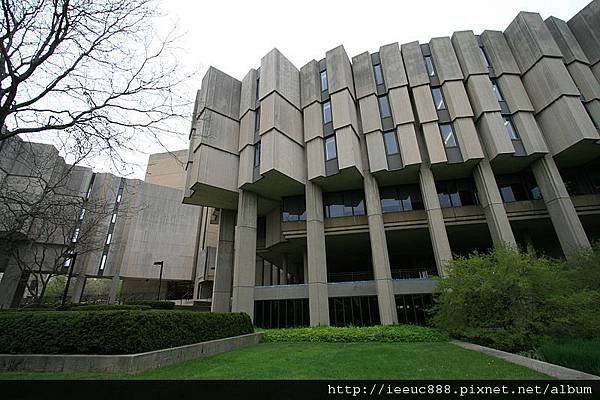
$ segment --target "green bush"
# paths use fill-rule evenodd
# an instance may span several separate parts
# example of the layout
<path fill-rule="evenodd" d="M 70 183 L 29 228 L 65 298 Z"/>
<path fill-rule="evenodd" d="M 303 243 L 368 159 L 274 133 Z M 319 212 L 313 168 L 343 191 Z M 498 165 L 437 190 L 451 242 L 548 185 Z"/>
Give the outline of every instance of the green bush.
<path fill-rule="evenodd" d="M 149 306 L 154 309 L 158 309 L 169 310 L 174 308 L 175 306 L 175 302 L 170 301 L 148 300 L 131 300 L 125 302 L 125 305 L 145 305 Z"/>
<path fill-rule="evenodd" d="M 107 304 L 81 304 L 83 305 L 78 305 L 70 307 L 69 310 L 74 311 L 95 311 L 118 310 L 148 310 L 153 308 L 148 305 L 133 305 L 127 304 L 129 305 Z"/>
<path fill-rule="evenodd" d="M 545 344 L 536 349 L 542 360 L 555 364 L 561 365 L 566 367 L 596 375 L 600 375 L 600 338 L 589 340 L 569 340 L 558 342 Z"/>
<path fill-rule="evenodd" d="M 486 254 L 473 254 L 469 257 L 456 258 L 449 265 L 447 278 L 438 280 L 436 301 L 432 311 L 432 324 L 452 336 L 484 345 L 514 352 L 529 350 L 554 339 L 566 337 L 577 338 L 591 338 L 600 335 L 600 291 L 585 282 L 578 274 L 592 267 L 572 264 L 539 256 L 530 250 L 521 252 L 508 248 L 499 248 Z"/>
<path fill-rule="evenodd" d="M 274 329 L 264 330 L 263 342 L 444 342 L 449 339 L 437 331 L 426 327 L 411 325 L 393 325 L 391 326 L 353 327 L 321 327 L 278 329 Z"/>
<path fill-rule="evenodd" d="M 121 311 L 64 311 L 0 313 L 0 353 L 53 354 L 129 354 L 185 345 L 222 338 L 252 333 L 253 325 L 248 315 L 241 313 L 201 313 L 184 311 L 142 310 L 125 310 Z"/>

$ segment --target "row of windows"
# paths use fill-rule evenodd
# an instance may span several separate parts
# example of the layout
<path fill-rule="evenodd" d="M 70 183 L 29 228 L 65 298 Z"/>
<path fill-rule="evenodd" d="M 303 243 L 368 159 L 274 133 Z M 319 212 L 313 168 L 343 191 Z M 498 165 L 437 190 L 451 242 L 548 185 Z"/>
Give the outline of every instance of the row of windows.
<path fill-rule="evenodd" d="M 328 192 L 323 194 L 323 199 L 325 218 L 330 218 L 354 216 L 358 216 L 365 215 L 365 207 L 364 194 L 362 190 L 352 190 L 354 191 L 336 192 Z"/>
<path fill-rule="evenodd" d="M 415 210 L 420 210 L 424 209 L 424 205 L 418 185 L 404 185 L 400 186 L 382 187 L 380 190 L 380 195 L 381 205 L 383 213 L 408 211 Z"/>

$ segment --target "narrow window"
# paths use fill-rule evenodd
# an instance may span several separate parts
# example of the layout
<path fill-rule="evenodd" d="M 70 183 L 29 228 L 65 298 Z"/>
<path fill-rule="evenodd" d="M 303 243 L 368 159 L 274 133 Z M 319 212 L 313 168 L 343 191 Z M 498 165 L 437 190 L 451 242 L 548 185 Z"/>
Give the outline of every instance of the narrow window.
<path fill-rule="evenodd" d="M 376 85 L 380 85 L 384 84 L 384 80 L 383 75 L 382 68 L 381 64 L 377 64 L 373 66 L 374 70 Z"/>
<path fill-rule="evenodd" d="M 320 77 L 321 91 L 327 91 L 328 89 L 327 70 L 324 70 L 320 72 Z"/>
<path fill-rule="evenodd" d="M 443 110 L 447 109 L 444 99 L 442 91 L 440 87 L 436 87 L 431 89 L 432 90 L 432 94 L 434 101 L 436 109 L 437 110 Z"/>
<path fill-rule="evenodd" d="M 379 108 L 381 116 L 381 118 L 385 118 L 390 117 L 392 116 L 388 98 L 387 94 L 383 96 L 379 96 L 378 98 Z"/>
<path fill-rule="evenodd" d="M 109 245 L 111 243 L 112 237 L 112 233 L 108 233 L 105 244 Z"/>
<path fill-rule="evenodd" d="M 488 57 L 486 52 L 484 48 L 483 47 L 479 47 L 480 53 L 481 58 L 484 64 L 487 68 L 491 67 L 491 64 Z"/>
<path fill-rule="evenodd" d="M 511 139 L 512 140 L 519 140 L 520 138 L 516 129 L 513 124 L 510 116 L 503 116 L 504 120 L 504 124 Z"/>
<path fill-rule="evenodd" d="M 103 270 L 105 267 L 107 255 L 105 254 L 103 254 L 101 260 L 100 266 L 100 270 Z"/>
<path fill-rule="evenodd" d="M 456 147 L 457 143 L 455 135 L 452 124 L 440 124 L 439 126 L 445 148 L 449 148 Z"/>
<path fill-rule="evenodd" d="M 112 214 L 111 223 L 113 223 L 114 224 L 116 220 L 117 216 L 117 214 L 115 213 Z"/>
<path fill-rule="evenodd" d="M 432 59 L 432 57 L 430 56 L 425 56 L 424 58 L 427 71 L 428 75 L 431 76 L 435 76 L 436 74 Z"/>
<path fill-rule="evenodd" d="M 322 104 L 323 116 L 323 123 L 326 124 L 332 122 L 332 116 L 331 103 L 330 101 L 326 101 L 326 102 Z"/>
<path fill-rule="evenodd" d="M 78 240 L 80 233 L 80 228 L 76 228 L 73 234 L 72 239 L 72 243 L 76 243 Z"/>
<path fill-rule="evenodd" d="M 383 133 L 386 153 L 388 155 L 398 154 L 399 152 L 399 148 L 396 133 L 394 130 L 392 130 Z"/>
<path fill-rule="evenodd" d="M 254 167 L 256 167 L 260 165 L 261 159 L 261 143 L 259 140 L 254 146 Z"/>
<path fill-rule="evenodd" d="M 259 132 L 260 128 L 260 108 L 257 108 L 255 112 L 255 132 Z"/>
<path fill-rule="evenodd" d="M 337 158 L 336 141 L 335 135 L 330 135 L 332 136 L 327 137 L 324 142 L 325 152 L 325 160 L 328 161 Z"/>
<path fill-rule="evenodd" d="M 503 96 L 499 87 L 496 79 L 492 79 L 492 77 L 490 80 L 492 85 L 493 91 L 496 97 L 499 102 L 504 101 L 504 100 Z"/>
<path fill-rule="evenodd" d="M 80 221 L 84 219 L 85 214 L 86 210 L 85 208 L 82 208 L 79 218 Z"/>
<path fill-rule="evenodd" d="M 259 99 L 259 89 L 260 79 L 258 73 L 257 74 L 256 84 L 255 93 L 255 98 L 257 102 Z"/>

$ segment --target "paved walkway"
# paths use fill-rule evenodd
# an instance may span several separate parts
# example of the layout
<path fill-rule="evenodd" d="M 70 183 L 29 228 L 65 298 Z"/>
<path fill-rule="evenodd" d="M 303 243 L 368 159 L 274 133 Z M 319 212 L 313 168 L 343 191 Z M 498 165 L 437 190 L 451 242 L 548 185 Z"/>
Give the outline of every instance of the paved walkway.
<path fill-rule="evenodd" d="M 594 375 L 545 362 L 518 355 L 474 344 L 456 340 L 452 340 L 451 343 L 463 348 L 476 351 L 495 357 L 502 359 L 509 362 L 523 366 L 561 380 L 600 380 L 599 376 Z"/>

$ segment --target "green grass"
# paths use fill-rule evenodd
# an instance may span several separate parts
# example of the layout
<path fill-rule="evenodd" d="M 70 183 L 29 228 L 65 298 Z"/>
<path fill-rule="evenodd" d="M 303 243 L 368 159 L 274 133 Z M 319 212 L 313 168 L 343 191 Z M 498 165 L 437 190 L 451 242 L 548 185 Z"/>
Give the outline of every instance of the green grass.
<path fill-rule="evenodd" d="M 600 375 L 600 338 L 596 338 L 591 340 L 567 340 L 554 343 L 549 343 L 541 346 L 537 350 L 538 355 L 545 361 L 592 374 L 596 375 Z"/>
<path fill-rule="evenodd" d="M 315 327 L 280 329 L 270 329 L 264 331 L 263 342 L 320 342 L 343 343 L 374 342 L 448 342 L 448 337 L 433 329 L 414 325 L 394 325 L 388 326 L 378 325 L 380 326 L 360 327 Z"/>
<path fill-rule="evenodd" d="M 543 374 L 476 352 L 464 349 L 449 343 L 437 342 L 433 343 L 265 343 L 215 356 L 166 367 L 134 376 L 119 374 L 79 373 L 0 373 L 0 379 L 550 379 Z"/>

